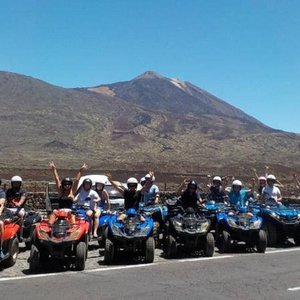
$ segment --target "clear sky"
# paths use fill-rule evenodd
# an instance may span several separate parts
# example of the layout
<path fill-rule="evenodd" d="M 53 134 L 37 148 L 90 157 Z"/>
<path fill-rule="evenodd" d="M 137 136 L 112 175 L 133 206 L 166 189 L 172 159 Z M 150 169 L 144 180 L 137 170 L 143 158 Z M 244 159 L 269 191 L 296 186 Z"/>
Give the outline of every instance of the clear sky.
<path fill-rule="evenodd" d="M 274 128 L 300 133 L 300 0 L 122 0 L 0 0 L 0 70 L 9 71 L 31 76 L 59 86 L 68 87 L 83 87 L 129 80 L 148 70 L 156 71 L 164 76 L 191 82 L 250 114 L 266 124 Z"/>

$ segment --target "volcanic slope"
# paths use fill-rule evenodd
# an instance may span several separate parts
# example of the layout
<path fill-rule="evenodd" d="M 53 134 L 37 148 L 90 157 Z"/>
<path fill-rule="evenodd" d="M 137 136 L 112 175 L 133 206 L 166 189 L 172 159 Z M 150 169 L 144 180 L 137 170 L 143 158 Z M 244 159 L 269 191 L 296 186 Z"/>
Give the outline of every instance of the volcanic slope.
<path fill-rule="evenodd" d="M 223 170 L 231 168 L 245 169 L 265 163 L 292 167 L 299 157 L 300 139 L 298 135 L 274 130 L 234 107 L 190 83 L 164 77 L 154 72 L 149 71 L 129 81 L 87 88 L 68 89 L 51 85 L 45 82 L 27 76 L 0 71 L 0 124 L 2 129 L 0 136 L 3 143 L 0 160 L 3 166 L 11 166 L 17 164 L 26 167 L 38 167 L 47 166 L 47 162 L 53 159 L 63 166 L 72 168 L 77 167 L 84 161 L 95 167 L 106 169 L 139 169 L 144 170 L 151 167 L 167 172 L 186 172 L 207 169 Z"/>

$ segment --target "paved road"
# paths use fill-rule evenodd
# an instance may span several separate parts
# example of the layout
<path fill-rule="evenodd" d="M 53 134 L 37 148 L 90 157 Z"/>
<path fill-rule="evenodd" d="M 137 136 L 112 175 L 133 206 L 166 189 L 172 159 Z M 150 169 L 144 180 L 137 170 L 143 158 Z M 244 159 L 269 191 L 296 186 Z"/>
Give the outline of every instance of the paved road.
<path fill-rule="evenodd" d="M 225 255 L 216 254 L 211 258 L 200 257 L 196 258 L 185 258 L 170 260 L 164 258 L 160 250 L 156 250 L 155 260 L 154 264 L 143 264 L 130 261 L 128 265 L 124 263 L 125 259 L 121 257 L 118 263 L 112 266 L 104 266 L 103 261 L 103 256 L 99 256 L 99 249 L 92 245 L 87 263 L 86 271 L 76 272 L 68 270 L 63 270 L 51 265 L 46 273 L 29 275 L 27 259 L 29 255 L 28 251 L 20 253 L 17 263 L 14 267 L 0 271 L 0 291 L 1 299 L 10 299 L 14 300 L 23 299 L 92 299 L 186 299 L 273 299 L 300 299 L 300 248 L 289 245 L 283 248 L 268 248 L 266 254 L 246 253 L 241 249 L 237 249 L 236 253 Z"/>

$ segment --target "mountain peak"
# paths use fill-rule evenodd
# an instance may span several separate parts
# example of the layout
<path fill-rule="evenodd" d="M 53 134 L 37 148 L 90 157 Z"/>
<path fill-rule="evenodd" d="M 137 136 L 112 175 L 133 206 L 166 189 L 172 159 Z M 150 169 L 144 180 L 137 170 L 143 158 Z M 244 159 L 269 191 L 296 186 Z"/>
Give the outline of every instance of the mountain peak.
<path fill-rule="evenodd" d="M 152 71 L 147 71 L 145 72 L 144 73 L 140 75 L 133 79 L 160 79 L 165 78 L 156 72 Z"/>

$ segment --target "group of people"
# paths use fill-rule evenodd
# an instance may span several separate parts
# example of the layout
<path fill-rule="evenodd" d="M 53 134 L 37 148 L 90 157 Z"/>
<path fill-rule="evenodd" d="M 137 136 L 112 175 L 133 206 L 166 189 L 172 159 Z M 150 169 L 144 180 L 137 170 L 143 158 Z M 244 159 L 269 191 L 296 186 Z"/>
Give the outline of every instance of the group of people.
<path fill-rule="evenodd" d="M 93 183 L 91 179 L 85 178 L 80 187 L 78 184 L 83 171 L 87 170 L 87 165 L 83 164 L 76 175 L 74 181 L 69 177 L 64 178 L 60 181 L 56 166 L 54 162 L 50 162 L 50 166 L 56 183 L 60 208 L 68 210 L 70 214 L 70 221 L 74 223 L 74 217 L 71 213 L 71 207 L 74 202 L 79 206 L 82 206 L 89 202 L 89 208 L 87 208 L 86 214 L 92 225 L 90 226 L 91 234 L 94 238 L 97 238 L 97 230 L 101 213 L 105 209 L 108 213 L 110 210 L 110 204 L 109 195 L 105 188 L 105 181 L 99 180 L 95 181 L 95 189 L 92 189 Z M 127 180 L 127 188 L 123 187 L 113 180 L 110 174 L 107 175 L 108 180 L 114 188 L 122 194 L 124 198 L 125 209 L 131 208 L 135 208 L 137 209 L 142 201 L 146 204 L 152 201 L 157 204 L 159 197 L 159 189 L 154 183 L 154 172 L 151 171 L 140 180 L 141 189 L 138 189 L 138 180 L 132 177 Z M 53 224 L 56 220 L 55 211 L 49 216 L 49 222 Z M 120 221 L 125 215 L 120 215 Z"/>
<path fill-rule="evenodd" d="M 99 180 L 95 182 L 95 189 L 92 189 L 93 184 L 92 180 L 88 178 L 84 179 L 80 188 L 78 184 L 83 171 L 87 170 L 87 165 L 83 164 L 80 168 L 74 179 L 70 177 L 66 177 L 60 180 L 55 163 L 53 161 L 49 163 L 55 182 L 58 194 L 59 204 L 59 208 L 70 211 L 70 221 L 74 223 L 75 219 L 71 213 L 71 209 L 74 202 L 80 205 L 84 205 L 88 198 L 89 204 L 86 213 L 91 222 L 91 235 L 96 238 L 99 219 L 99 217 L 104 209 L 110 212 L 110 204 L 109 195 L 105 188 L 106 181 Z M 257 193 L 259 201 L 264 203 L 270 200 L 280 203 L 282 196 L 279 188 L 281 184 L 274 175 L 268 173 L 268 167 L 266 167 L 266 172 L 265 176 L 258 176 L 255 169 L 253 169 L 256 178 L 252 178 L 252 184 L 249 189 L 245 189 L 241 181 L 229 176 L 222 178 L 220 176 L 208 177 L 207 187 L 208 191 L 207 199 L 238 205 L 245 205 L 246 201 Z M 138 209 L 142 205 L 154 204 L 159 202 L 159 189 L 155 182 L 154 171 L 149 171 L 139 182 L 135 177 L 130 177 L 127 181 L 127 187 L 120 185 L 115 181 L 110 174 L 107 175 L 108 181 L 117 191 L 123 195 L 124 199 L 125 210 L 132 208 Z M 26 192 L 22 187 L 22 178 L 14 175 L 11 179 L 11 187 L 5 192 L 0 188 L 0 258 L 4 256 L 2 247 L 3 243 L 4 220 L 14 215 L 18 216 L 22 225 L 25 213 L 24 207 L 26 200 Z M 185 178 L 179 187 L 177 192 L 181 199 L 183 208 L 192 207 L 196 208 L 206 201 L 200 197 L 199 187 L 196 181 L 188 178 Z M 300 191 L 300 181 L 295 173 L 293 176 L 296 186 Z M 50 224 L 55 222 L 56 219 L 55 210 L 49 217 Z M 120 214 L 119 220 L 123 220 L 126 214 Z M 256 180 L 257 182 L 257 191 L 255 191 Z"/>
<path fill-rule="evenodd" d="M 214 176 L 211 181 L 211 176 L 208 174 L 208 181 L 207 185 L 208 191 L 207 199 L 234 205 L 245 205 L 250 198 L 256 198 L 262 203 L 267 203 L 270 201 L 274 201 L 279 204 L 282 200 L 282 196 L 279 187 L 283 185 L 278 181 L 274 175 L 266 173 L 266 176 L 258 176 L 255 169 L 254 170 L 256 178 L 252 178 L 252 183 L 250 188 L 245 188 L 240 180 L 233 178 L 235 177 L 227 176 L 223 178 L 219 176 Z M 197 182 L 186 178 L 180 186 L 177 192 L 181 196 L 181 200 L 183 207 L 196 207 L 206 202 L 201 197 L 199 192 L 197 192 L 198 186 Z M 300 180 L 294 175 L 295 180 L 300 190 Z M 255 190 L 256 182 L 257 180 L 257 191 Z M 266 171 L 269 169 L 266 166 Z"/>

